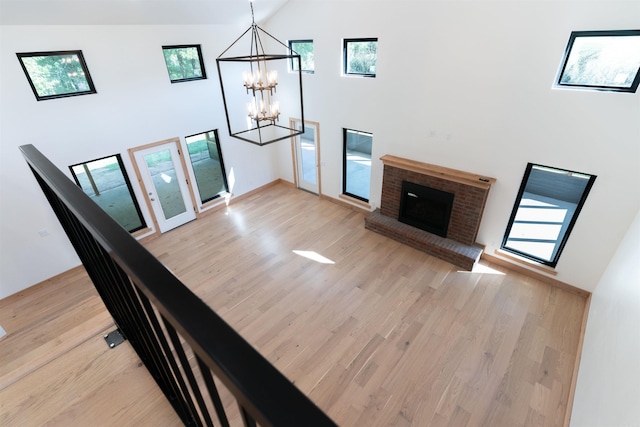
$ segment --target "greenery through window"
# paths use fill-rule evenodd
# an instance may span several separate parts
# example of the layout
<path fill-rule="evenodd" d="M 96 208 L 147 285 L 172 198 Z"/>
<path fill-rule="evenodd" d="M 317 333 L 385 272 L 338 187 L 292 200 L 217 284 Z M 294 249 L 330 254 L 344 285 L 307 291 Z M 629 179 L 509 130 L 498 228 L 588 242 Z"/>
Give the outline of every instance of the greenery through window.
<path fill-rule="evenodd" d="M 16 53 L 30 85 L 38 101 L 43 100 L 96 93 L 96 92 L 81 50 L 73 51 L 38 52 L 22 53 Z"/>
<path fill-rule="evenodd" d="M 524 177 L 500 248 L 548 266 L 555 267 L 588 194 L 597 176 L 529 163 L 525 171 Z"/>
<path fill-rule="evenodd" d="M 185 139 L 200 198 L 202 204 L 217 198 L 228 192 L 228 187 L 221 150 L 217 134 L 217 130 L 210 131 L 186 137 Z"/>
<path fill-rule="evenodd" d="M 629 92 L 635 92 L 640 82 L 640 30 L 625 30 L 623 31 L 584 31 L 572 32 L 570 37 L 556 82 L 556 87 L 577 88 Z"/>
<path fill-rule="evenodd" d="M 314 51 L 313 40 L 289 40 L 289 48 L 301 56 L 300 60 L 301 64 L 300 67 L 300 71 L 307 73 L 314 73 Z M 291 58 L 291 71 L 298 71 L 298 63 Z"/>
<path fill-rule="evenodd" d="M 370 133 L 347 129 L 343 129 L 343 194 L 368 202 L 370 190 L 371 160 L 372 146 L 372 134 Z"/>
<path fill-rule="evenodd" d="M 369 77 L 376 77 L 377 49 L 377 38 L 360 38 L 358 39 L 344 39 L 343 61 L 344 65 L 344 75 L 359 75 Z"/>
<path fill-rule="evenodd" d="M 119 154 L 110 156 L 70 166 L 74 179 L 84 192 L 127 231 L 133 232 L 147 227 L 136 199 L 129 179 Z"/>
<path fill-rule="evenodd" d="M 163 46 L 162 48 L 168 72 L 172 83 L 190 81 L 195 80 L 206 79 L 206 74 L 203 60 L 200 45 L 181 45 L 179 46 Z"/>

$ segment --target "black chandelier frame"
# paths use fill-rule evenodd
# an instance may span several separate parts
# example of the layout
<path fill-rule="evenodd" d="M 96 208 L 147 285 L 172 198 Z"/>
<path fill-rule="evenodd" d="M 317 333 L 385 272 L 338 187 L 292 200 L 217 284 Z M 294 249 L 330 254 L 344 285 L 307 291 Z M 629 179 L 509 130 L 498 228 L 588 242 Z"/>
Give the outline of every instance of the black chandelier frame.
<path fill-rule="evenodd" d="M 301 56 L 288 46 L 260 27 L 255 22 L 252 3 L 251 2 L 252 25 L 218 56 L 216 62 L 227 123 L 230 136 L 261 146 L 299 135 L 304 134 L 304 115 L 301 66 Z M 251 74 L 256 68 L 267 79 L 267 64 L 272 61 L 286 61 L 286 65 L 297 63 L 298 67 L 291 67 L 290 73 L 297 73 L 297 80 L 299 91 L 300 113 L 299 121 L 301 125 L 299 129 L 278 124 L 279 119 L 258 119 L 252 118 L 252 122 L 255 126 L 236 131 L 232 129 L 224 83 L 221 63 L 229 62 L 236 63 L 248 63 Z M 223 56 L 242 39 L 246 36 L 251 31 L 250 55 L 240 56 Z M 273 40 L 287 49 L 288 54 L 266 54 L 260 33 Z M 262 131 L 271 127 L 288 130 L 286 135 L 267 138 Z M 259 88 L 247 88 L 247 92 L 252 91 L 255 99 L 256 92 L 269 91 L 269 99 L 275 88 L 271 87 Z M 257 131 L 257 138 L 253 139 L 249 138 L 247 134 Z M 264 92 L 260 95 L 264 100 Z M 239 81 L 238 76 L 233 77 Z M 264 121 L 269 123 L 260 123 Z"/>

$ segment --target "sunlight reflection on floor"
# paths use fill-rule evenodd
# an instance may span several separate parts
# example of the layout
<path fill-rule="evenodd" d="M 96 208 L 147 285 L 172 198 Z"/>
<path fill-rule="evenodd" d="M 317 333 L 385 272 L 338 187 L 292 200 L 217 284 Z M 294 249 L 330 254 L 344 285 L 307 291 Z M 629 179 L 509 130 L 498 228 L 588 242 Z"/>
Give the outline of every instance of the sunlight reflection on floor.
<path fill-rule="evenodd" d="M 506 274 L 502 272 L 482 264 L 478 263 L 477 262 L 474 266 L 472 271 L 468 271 L 460 270 L 457 272 L 462 273 L 474 273 L 489 274 L 504 275 Z"/>
<path fill-rule="evenodd" d="M 293 250 L 292 252 L 296 254 L 317 262 L 319 263 L 326 264 L 335 264 L 335 262 L 321 255 L 314 251 L 309 251 Z"/>

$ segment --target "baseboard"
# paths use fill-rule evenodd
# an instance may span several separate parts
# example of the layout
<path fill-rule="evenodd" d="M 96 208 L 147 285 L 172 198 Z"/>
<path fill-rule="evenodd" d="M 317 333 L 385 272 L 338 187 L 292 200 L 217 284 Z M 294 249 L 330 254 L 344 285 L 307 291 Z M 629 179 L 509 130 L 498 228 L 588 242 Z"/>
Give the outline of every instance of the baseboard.
<path fill-rule="evenodd" d="M 569 427 L 572 413 L 572 409 L 575 395 L 580 364 L 586 330 L 591 299 L 591 294 L 586 299 L 582 322 L 576 354 L 576 358 L 574 362 L 573 372 L 569 392 L 563 425 L 565 427 Z"/>
<path fill-rule="evenodd" d="M 240 201 L 253 196 L 270 187 L 280 184 L 289 185 L 294 186 L 287 181 L 281 179 L 277 179 L 247 192 L 240 195 L 234 196 L 233 193 L 229 200 L 229 204 Z"/>
<path fill-rule="evenodd" d="M 36 291 L 39 287 L 48 286 L 49 283 L 56 280 L 62 276 L 75 273 L 80 270 L 84 270 L 84 266 L 81 264 L 55 275 L 40 282 L 36 283 L 21 290 L 5 297 L 6 298 L 1 299 L 0 302 L 4 304 L 10 304 L 9 299 L 16 298 L 24 298 L 27 293 Z"/>
<path fill-rule="evenodd" d="M 319 195 L 320 199 L 326 200 L 336 204 L 343 207 L 348 208 L 362 214 L 366 215 L 371 212 L 370 210 L 344 201 L 336 198 L 334 198 L 323 194 Z"/>
<path fill-rule="evenodd" d="M 532 270 L 509 261 L 484 252 L 482 253 L 481 259 L 522 274 L 547 283 L 553 286 L 583 297 L 584 298 L 589 298 L 591 294 L 590 292 L 550 277 L 544 274 Z"/>

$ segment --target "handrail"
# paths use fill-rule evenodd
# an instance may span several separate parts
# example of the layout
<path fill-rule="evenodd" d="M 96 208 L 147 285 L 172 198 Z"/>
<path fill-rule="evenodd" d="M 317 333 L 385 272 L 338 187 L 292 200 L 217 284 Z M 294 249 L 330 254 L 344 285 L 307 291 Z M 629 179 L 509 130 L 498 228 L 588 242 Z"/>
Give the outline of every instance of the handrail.
<path fill-rule="evenodd" d="M 208 408 L 202 397 L 202 391 L 208 392 L 221 425 L 228 425 L 213 379 L 211 373 L 223 383 L 236 399 L 245 425 L 284 426 L 335 426 L 334 422 L 218 315 L 193 293 L 156 258 L 119 225 L 37 149 L 32 145 L 22 145 L 20 149 L 51 205 L 98 291 L 122 333 L 131 343 L 178 414 L 186 425 L 213 425 Z M 198 386 L 177 334 L 181 336 L 195 354 L 205 387 Z"/>

